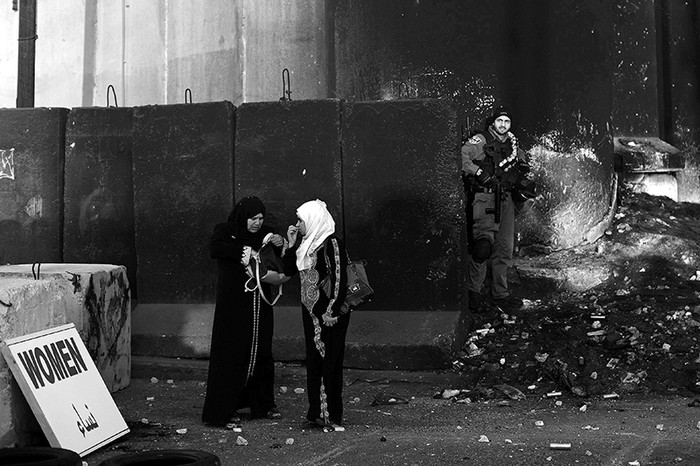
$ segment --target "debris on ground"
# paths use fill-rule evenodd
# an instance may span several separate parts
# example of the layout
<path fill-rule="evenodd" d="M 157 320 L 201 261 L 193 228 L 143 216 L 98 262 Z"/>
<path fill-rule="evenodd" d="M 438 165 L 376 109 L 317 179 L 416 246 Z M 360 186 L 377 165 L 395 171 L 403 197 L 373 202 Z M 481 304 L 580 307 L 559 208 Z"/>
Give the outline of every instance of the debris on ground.
<path fill-rule="evenodd" d="M 604 398 L 632 393 L 683 394 L 700 392 L 700 204 L 676 203 L 668 198 L 639 193 L 626 193 L 609 230 L 596 243 L 548 255 L 548 260 L 569 268 L 581 267 L 583 274 L 589 263 L 604 263 L 610 271 L 608 279 L 585 291 L 548 290 L 545 296 L 526 296 L 524 307 L 509 314 L 498 309 L 474 316 L 473 331 L 454 359 L 453 368 L 460 373 L 472 399 L 505 398 L 516 399 L 506 387 L 540 396 L 559 391 L 578 397 L 604 396 Z M 464 394 L 451 386 L 454 400 Z"/>

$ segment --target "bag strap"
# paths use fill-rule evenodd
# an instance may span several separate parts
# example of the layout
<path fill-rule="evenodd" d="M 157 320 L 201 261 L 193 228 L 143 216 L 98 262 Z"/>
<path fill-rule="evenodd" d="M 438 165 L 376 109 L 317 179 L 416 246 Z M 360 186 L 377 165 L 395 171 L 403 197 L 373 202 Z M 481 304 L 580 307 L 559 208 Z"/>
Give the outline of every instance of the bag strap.
<path fill-rule="evenodd" d="M 274 306 L 279 299 L 283 293 L 283 286 L 281 283 L 278 287 L 278 291 L 276 297 L 270 302 L 267 298 L 264 293 L 261 285 L 260 268 L 260 258 L 258 257 L 256 261 L 256 265 L 255 269 L 253 273 L 255 277 L 257 283 L 257 287 L 262 300 L 270 306 Z"/>

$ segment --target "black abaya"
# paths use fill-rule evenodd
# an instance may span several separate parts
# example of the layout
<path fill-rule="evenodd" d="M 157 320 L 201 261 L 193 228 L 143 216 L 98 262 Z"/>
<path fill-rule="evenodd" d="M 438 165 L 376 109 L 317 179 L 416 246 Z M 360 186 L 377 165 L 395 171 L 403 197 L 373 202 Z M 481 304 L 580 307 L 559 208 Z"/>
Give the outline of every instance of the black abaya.
<path fill-rule="evenodd" d="M 244 241 L 234 238 L 234 229 L 232 223 L 217 224 L 212 236 L 210 248 L 211 256 L 217 259 L 218 273 L 215 313 L 212 334 L 206 394 L 202 417 L 205 423 L 223 425 L 229 422 L 238 409 L 250 407 L 252 417 L 264 417 L 271 409 L 276 408 L 274 398 L 274 363 L 272 355 L 273 317 L 273 308 L 261 300 L 258 291 L 246 291 L 246 283 L 249 278 L 241 261 Z M 263 291 L 270 296 L 269 285 L 262 283 Z M 249 287 L 254 288 L 251 280 Z"/>

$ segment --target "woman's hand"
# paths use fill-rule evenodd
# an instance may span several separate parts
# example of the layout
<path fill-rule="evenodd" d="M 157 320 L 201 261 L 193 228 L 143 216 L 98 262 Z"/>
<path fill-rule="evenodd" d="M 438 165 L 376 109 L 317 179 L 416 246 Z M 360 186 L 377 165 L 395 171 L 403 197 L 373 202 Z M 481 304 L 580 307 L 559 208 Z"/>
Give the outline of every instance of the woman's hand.
<path fill-rule="evenodd" d="M 274 246 L 278 247 L 282 247 L 284 244 L 284 239 L 281 235 L 277 234 L 274 234 L 271 238 L 270 240 Z"/>
<path fill-rule="evenodd" d="M 261 282 L 262 282 L 274 285 L 280 285 L 289 281 L 291 277 L 285 275 L 285 274 L 270 270 L 261 278 Z"/>
<path fill-rule="evenodd" d="M 331 327 L 337 323 L 338 319 L 337 317 L 333 317 L 329 314 L 325 312 L 322 316 L 323 324 L 327 326 Z"/>
<path fill-rule="evenodd" d="M 296 244 L 298 232 L 298 228 L 293 225 L 289 225 L 287 233 L 287 237 L 290 247 L 292 247 Z"/>

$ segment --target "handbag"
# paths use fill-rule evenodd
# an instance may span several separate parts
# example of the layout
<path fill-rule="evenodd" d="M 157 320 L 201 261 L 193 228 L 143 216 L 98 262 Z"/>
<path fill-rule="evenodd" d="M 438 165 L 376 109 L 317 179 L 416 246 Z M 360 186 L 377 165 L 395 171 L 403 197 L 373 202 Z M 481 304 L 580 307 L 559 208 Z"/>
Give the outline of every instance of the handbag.
<path fill-rule="evenodd" d="M 340 314 L 344 315 L 350 312 L 359 306 L 372 300 L 374 296 L 374 291 L 370 285 L 367 277 L 365 260 L 358 260 L 354 261 L 347 255 L 348 263 L 346 270 L 347 276 L 347 293 L 344 301 L 340 308 Z M 327 297 L 331 298 L 331 289 L 330 272 L 321 284 L 321 288 Z M 326 243 L 324 243 L 323 252 L 327 270 L 330 271 L 330 266 L 330 262 L 326 253 Z"/>
<path fill-rule="evenodd" d="M 246 283 L 246 290 L 253 291 L 257 288 L 263 301 L 273 307 L 282 295 L 282 284 L 278 285 L 277 295 L 273 299 L 269 300 L 264 293 L 261 284 L 261 277 L 260 273 L 262 268 L 280 273 L 282 273 L 284 266 L 282 258 L 277 254 L 270 240 L 273 233 L 269 233 L 265 237 L 262 245 L 259 251 L 251 253 L 250 260 L 247 269 L 249 276 L 255 279 L 254 286 L 251 290 Z"/>

